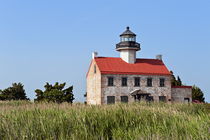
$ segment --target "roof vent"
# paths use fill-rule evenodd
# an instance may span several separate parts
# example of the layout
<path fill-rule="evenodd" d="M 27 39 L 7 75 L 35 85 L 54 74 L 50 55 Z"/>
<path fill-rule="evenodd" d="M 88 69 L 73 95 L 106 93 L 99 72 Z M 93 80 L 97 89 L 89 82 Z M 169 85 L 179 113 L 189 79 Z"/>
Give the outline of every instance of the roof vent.
<path fill-rule="evenodd" d="M 98 53 L 97 52 L 93 52 L 92 55 L 92 59 L 96 58 L 98 55 Z"/>
<path fill-rule="evenodd" d="M 162 60 L 162 55 L 157 55 L 156 58 L 158 60 Z"/>

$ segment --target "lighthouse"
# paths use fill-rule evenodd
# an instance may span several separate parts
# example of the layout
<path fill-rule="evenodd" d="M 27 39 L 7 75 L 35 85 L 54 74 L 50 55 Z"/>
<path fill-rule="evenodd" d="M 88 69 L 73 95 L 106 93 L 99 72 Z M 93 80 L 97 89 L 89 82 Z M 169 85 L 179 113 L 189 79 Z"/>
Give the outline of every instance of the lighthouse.
<path fill-rule="evenodd" d="M 141 48 L 140 49 L 140 44 L 136 42 L 136 34 L 131 31 L 129 27 L 128 28 L 127 26 L 126 31 L 124 31 L 120 36 L 120 43 L 116 44 L 116 50 L 120 52 L 120 55 L 121 59 L 128 63 L 133 64 L 136 62 L 136 52 L 140 50 Z"/>

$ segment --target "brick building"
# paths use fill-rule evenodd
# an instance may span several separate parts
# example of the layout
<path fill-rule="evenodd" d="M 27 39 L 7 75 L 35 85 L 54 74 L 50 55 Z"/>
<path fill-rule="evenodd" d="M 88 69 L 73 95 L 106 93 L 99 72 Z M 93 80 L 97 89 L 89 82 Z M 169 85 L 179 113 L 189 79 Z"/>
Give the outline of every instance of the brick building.
<path fill-rule="evenodd" d="M 144 100 L 148 101 L 181 102 L 192 102 L 192 86 L 171 86 L 171 80 L 172 76 L 171 74 L 163 62 L 161 55 L 157 55 L 155 59 L 148 59 L 136 58 L 136 52 L 140 50 L 140 44 L 136 42 L 136 35 L 127 27 L 126 31 L 120 35 L 121 41 L 116 46 L 116 50 L 120 52 L 120 58 L 110 57 L 98 57 L 96 52 L 92 54 L 92 60 L 86 77 L 87 79 L 87 104 L 108 104 L 120 102 L 129 102 L 140 101 Z"/>

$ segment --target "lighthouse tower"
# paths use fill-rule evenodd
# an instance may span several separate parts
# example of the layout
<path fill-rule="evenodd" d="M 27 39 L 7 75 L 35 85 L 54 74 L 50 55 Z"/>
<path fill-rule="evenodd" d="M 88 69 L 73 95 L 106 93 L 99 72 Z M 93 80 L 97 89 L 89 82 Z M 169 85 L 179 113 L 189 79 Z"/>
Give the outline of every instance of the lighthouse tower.
<path fill-rule="evenodd" d="M 116 50 L 120 52 L 120 55 L 121 59 L 128 63 L 133 64 L 136 62 L 136 51 L 138 51 L 142 48 L 140 48 L 140 44 L 136 42 L 136 34 L 135 34 L 131 31 L 130 31 L 129 27 L 127 27 L 125 32 L 123 32 L 120 36 L 121 40 L 120 43 L 116 44 Z"/>

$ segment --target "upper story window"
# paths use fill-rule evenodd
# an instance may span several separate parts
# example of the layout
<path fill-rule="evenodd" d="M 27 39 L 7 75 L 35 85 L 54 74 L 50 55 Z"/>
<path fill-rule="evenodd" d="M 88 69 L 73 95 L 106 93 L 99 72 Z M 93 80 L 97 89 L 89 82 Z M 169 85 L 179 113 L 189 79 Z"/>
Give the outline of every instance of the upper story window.
<path fill-rule="evenodd" d="M 108 77 L 108 86 L 114 86 L 114 78 L 112 77 Z"/>
<path fill-rule="evenodd" d="M 160 78 L 160 87 L 164 87 L 165 85 L 165 79 L 164 78 Z"/>
<path fill-rule="evenodd" d="M 127 86 L 127 77 L 123 77 L 122 80 L 122 86 Z"/>
<path fill-rule="evenodd" d="M 147 85 L 148 87 L 152 87 L 152 78 L 147 78 Z"/>
<path fill-rule="evenodd" d="M 140 86 L 140 77 L 135 77 L 134 80 L 134 86 Z"/>

